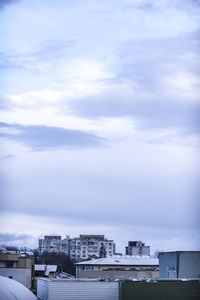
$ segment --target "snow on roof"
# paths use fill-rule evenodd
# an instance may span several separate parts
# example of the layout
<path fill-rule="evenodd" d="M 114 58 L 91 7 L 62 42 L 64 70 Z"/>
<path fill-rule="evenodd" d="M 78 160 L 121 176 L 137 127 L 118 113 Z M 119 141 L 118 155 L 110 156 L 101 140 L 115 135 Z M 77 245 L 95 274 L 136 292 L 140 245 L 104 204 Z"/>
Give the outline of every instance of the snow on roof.
<path fill-rule="evenodd" d="M 6 277 L 0 276 L 0 299 L 9 300 L 34 300 L 38 299 L 36 297 L 30 290 L 20 283 L 12 279 L 10 279 Z"/>
<path fill-rule="evenodd" d="M 22 255 L 26 254 L 24 255 L 33 256 L 34 255 L 32 251 L 20 251 L 21 256 Z"/>
<path fill-rule="evenodd" d="M 57 270 L 57 265 L 44 265 L 36 264 L 35 267 L 35 271 L 43 271 L 45 272 L 44 275 L 49 276 L 49 273 L 52 272 L 56 272 Z"/>
<path fill-rule="evenodd" d="M 0 251 L 5 251 L 6 249 L 7 248 L 1 247 L 0 246 Z"/>
<path fill-rule="evenodd" d="M 13 250 L 8 250 L 5 248 L 0 247 L 0 253 L 3 254 L 9 254 L 23 256 L 21 257 L 28 256 L 32 256 L 34 255 L 33 252 L 29 251 L 25 251 Z"/>
<path fill-rule="evenodd" d="M 48 276 L 49 276 L 49 273 L 52 272 L 56 272 L 57 270 L 57 265 L 48 265 L 46 266 L 45 275 Z"/>
<path fill-rule="evenodd" d="M 76 263 L 76 265 L 124 265 L 146 265 L 152 265 L 156 266 L 159 265 L 159 262 L 157 258 L 150 256 L 131 256 L 126 255 L 122 256 L 114 256 L 103 258 L 97 259 L 93 259 L 89 261 L 87 261 Z"/>
<path fill-rule="evenodd" d="M 35 264 L 35 271 L 45 271 L 46 267 L 46 265 Z"/>

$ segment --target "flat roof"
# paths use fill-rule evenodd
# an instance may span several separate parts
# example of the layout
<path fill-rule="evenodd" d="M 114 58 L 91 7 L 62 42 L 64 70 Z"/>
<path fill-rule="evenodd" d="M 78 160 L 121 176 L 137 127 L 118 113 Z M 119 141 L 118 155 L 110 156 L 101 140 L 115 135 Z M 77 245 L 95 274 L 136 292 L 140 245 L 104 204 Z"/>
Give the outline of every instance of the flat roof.
<path fill-rule="evenodd" d="M 107 258 L 94 259 L 87 261 L 76 263 L 76 265 L 119 265 L 123 266 L 127 265 L 131 266 L 130 265 L 136 266 L 134 265 L 145 265 L 143 266 L 149 265 L 157 266 L 159 265 L 159 261 L 157 258 L 150 256 L 132 256 L 126 255 L 122 256 L 118 256 L 114 255 L 116 256 L 106 257 Z"/>
<path fill-rule="evenodd" d="M 195 251 L 185 250 L 187 251 L 181 250 L 177 250 L 179 251 L 165 251 L 159 252 L 159 255 L 173 253 L 179 253 L 177 254 L 184 253 L 199 253 L 200 255 L 200 251 Z"/>

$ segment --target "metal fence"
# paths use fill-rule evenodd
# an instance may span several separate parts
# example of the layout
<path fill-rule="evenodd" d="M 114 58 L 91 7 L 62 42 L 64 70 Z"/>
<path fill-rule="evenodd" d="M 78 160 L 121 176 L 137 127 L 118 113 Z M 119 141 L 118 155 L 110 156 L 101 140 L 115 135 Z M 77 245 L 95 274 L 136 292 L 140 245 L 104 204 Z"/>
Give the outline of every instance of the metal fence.
<path fill-rule="evenodd" d="M 119 300 L 180 300 L 200 300 L 200 281 L 183 281 L 175 280 L 173 281 L 167 281 L 145 282 L 138 282 L 128 281 L 120 282 L 120 296 Z"/>

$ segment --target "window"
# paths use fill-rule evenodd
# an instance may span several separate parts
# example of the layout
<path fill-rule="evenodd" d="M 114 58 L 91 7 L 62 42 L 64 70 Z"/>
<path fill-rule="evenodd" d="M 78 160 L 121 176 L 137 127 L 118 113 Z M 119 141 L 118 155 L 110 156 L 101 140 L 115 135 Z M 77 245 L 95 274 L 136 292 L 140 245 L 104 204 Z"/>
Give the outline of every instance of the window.
<path fill-rule="evenodd" d="M 12 261 L 6 261 L 6 268 L 13 268 L 14 266 L 14 262 Z"/>

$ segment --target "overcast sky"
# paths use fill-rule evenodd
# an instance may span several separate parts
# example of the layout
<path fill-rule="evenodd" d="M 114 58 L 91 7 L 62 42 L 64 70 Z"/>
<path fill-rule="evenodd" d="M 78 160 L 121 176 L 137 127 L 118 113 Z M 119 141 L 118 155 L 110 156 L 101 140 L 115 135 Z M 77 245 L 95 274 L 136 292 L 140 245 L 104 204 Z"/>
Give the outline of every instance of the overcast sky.
<path fill-rule="evenodd" d="M 199 196 L 200 162 L 199 150 L 200 138 L 200 68 L 199 64 L 200 18 L 200 0 L 0 0 L 0 67 L 1 97 L 0 128 L 1 150 L 0 160 L 1 168 L 1 203 L 0 244 L 36 247 L 38 237 L 49 234 L 77 236 L 81 234 L 103 234 L 116 242 L 117 251 L 123 252 L 128 240 L 141 240 L 151 246 L 152 253 L 156 250 L 198 250 L 200 246 Z"/>

